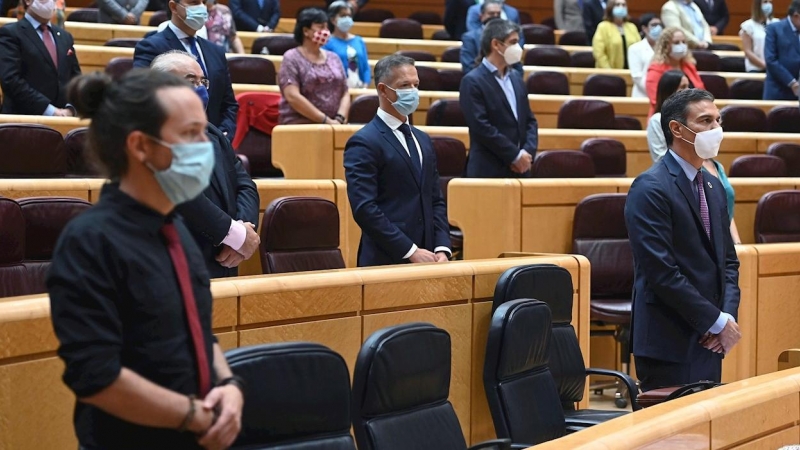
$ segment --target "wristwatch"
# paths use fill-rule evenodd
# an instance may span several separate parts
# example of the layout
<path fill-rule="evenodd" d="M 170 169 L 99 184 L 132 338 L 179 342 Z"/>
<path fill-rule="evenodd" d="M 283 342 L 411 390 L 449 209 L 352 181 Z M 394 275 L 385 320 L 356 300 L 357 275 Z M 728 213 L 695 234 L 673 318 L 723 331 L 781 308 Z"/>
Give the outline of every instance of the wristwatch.
<path fill-rule="evenodd" d="M 217 383 L 217 387 L 221 387 L 230 384 L 236 386 L 241 392 L 244 398 L 246 394 L 246 384 L 243 378 L 234 374 L 233 376 L 221 380 Z"/>

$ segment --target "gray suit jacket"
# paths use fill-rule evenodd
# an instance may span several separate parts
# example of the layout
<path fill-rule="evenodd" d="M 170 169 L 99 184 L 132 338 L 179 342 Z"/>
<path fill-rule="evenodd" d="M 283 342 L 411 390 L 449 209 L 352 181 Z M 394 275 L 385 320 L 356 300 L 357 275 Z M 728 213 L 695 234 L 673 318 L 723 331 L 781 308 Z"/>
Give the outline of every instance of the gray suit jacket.
<path fill-rule="evenodd" d="M 97 0 L 98 10 L 98 23 L 122 23 L 127 14 L 131 13 L 137 18 L 137 22 L 140 20 L 141 16 L 148 4 L 148 0 Z"/>

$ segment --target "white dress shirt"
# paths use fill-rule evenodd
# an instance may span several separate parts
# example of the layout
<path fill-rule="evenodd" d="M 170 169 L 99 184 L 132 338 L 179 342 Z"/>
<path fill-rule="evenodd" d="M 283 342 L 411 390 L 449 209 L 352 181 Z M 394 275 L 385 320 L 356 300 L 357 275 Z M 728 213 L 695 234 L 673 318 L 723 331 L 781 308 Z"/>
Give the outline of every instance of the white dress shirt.
<path fill-rule="evenodd" d="M 183 46 L 185 51 L 191 54 L 193 54 L 192 50 L 187 40 L 190 36 L 181 30 L 175 25 L 170 21 L 167 26 L 174 32 L 176 36 L 180 41 Z M 208 70 L 208 64 L 207 66 L 200 44 L 196 43 L 197 50 L 200 56 L 201 61 L 203 66 Z M 194 38 L 202 37 L 198 31 L 195 35 Z M 205 29 L 204 26 L 201 30 Z"/>
<path fill-rule="evenodd" d="M 497 82 L 503 92 L 516 120 L 519 120 L 517 108 L 517 103 L 516 96 L 511 78 L 511 72 L 513 69 L 509 66 L 506 67 L 506 71 L 504 76 L 500 76 L 499 69 L 490 62 L 484 56 L 482 63 L 494 76 L 495 81 Z M 526 150 L 521 148 L 512 164 L 517 163 Z"/>
<path fill-rule="evenodd" d="M 633 81 L 633 86 L 631 96 L 633 98 L 647 98 L 646 85 L 646 78 L 647 70 L 654 54 L 654 51 L 646 37 L 628 47 L 628 61 L 631 77 Z"/>
<path fill-rule="evenodd" d="M 399 129 L 400 126 L 408 121 L 407 116 L 405 121 L 401 121 L 396 118 L 379 107 L 376 115 L 390 128 L 401 145 L 410 157 L 412 157 L 407 145 L 405 135 Z M 412 131 L 412 137 L 417 149 L 417 153 L 420 160 L 420 167 L 422 167 L 423 157 L 420 144 Z M 434 249 L 434 253 L 444 252 L 452 256 L 452 252 L 447 246 L 439 246 Z M 412 244 L 412 246 L 408 252 L 404 255 L 403 259 L 408 259 L 417 251 L 418 247 L 416 244 Z"/>

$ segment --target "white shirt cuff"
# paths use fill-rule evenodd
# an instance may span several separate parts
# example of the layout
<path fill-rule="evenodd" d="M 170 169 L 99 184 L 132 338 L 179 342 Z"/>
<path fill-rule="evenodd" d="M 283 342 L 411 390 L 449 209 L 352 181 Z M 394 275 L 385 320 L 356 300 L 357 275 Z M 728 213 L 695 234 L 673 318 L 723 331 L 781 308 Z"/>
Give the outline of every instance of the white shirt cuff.
<path fill-rule="evenodd" d="M 266 28 L 262 25 L 258 25 L 257 30 L 255 31 L 260 32 L 264 32 Z"/>
<path fill-rule="evenodd" d="M 512 164 L 514 164 L 518 162 L 525 152 L 526 153 L 528 152 L 524 149 L 521 149 L 518 154 L 516 158 L 513 160 Z"/>
<path fill-rule="evenodd" d="M 411 257 L 417 250 L 419 248 L 415 245 L 417 244 L 412 244 L 412 245 L 411 249 L 407 252 L 403 258 L 403 259 L 407 259 Z"/>
<path fill-rule="evenodd" d="M 728 321 L 729 320 L 735 321 L 730 314 L 721 311 L 719 317 L 709 330 L 708 332 L 715 335 L 720 333 L 724 328 Z"/>
<path fill-rule="evenodd" d="M 46 109 L 43 113 L 44 116 L 53 116 L 55 113 L 57 108 L 51 104 L 49 104 Z"/>
<path fill-rule="evenodd" d="M 452 256 L 452 252 L 448 247 L 444 246 L 439 246 L 434 249 L 434 253 L 443 252 L 447 253 L 450 256 Z"/>
<path fill-rule="evenodd" d="M 245 241 L 247 233 L 246 226 L 242 223 L 237 221 L 231 220 L 231 225 L 228 232 L 227 236 L 223 239 L 222 243 L 232 248 L 233 250 L 238 251 L 243 245 Z"/>

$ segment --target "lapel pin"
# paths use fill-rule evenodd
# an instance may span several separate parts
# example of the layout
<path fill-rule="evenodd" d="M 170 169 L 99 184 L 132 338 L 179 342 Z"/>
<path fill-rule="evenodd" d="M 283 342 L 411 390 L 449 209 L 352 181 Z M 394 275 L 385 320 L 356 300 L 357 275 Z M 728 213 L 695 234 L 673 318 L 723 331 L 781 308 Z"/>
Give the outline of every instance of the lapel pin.
<path fill-rule="evenodd" d="M 707 184 L 709 188 L 709 189 L 713 189 L 712 184 L 709 182 L 707 182 Z"/>
<path fill-rule="evenodd" d="M 57 32 L 56 35 L 59 36 L 60 36 L 60 32 Z"/>

